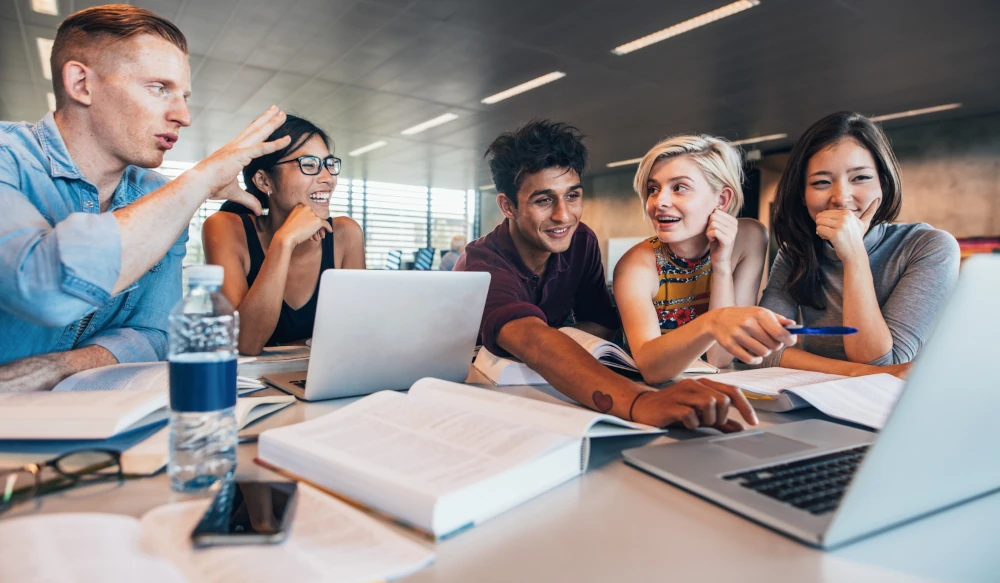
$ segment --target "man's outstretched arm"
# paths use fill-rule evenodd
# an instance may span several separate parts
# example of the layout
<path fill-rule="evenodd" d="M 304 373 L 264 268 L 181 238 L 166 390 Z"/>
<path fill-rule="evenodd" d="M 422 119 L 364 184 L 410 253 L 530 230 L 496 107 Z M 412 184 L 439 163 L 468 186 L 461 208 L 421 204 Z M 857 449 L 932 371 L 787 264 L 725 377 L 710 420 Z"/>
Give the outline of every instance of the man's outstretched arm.
<path fill-rule="evenodd" d="M 535 316 L 510 321 L 500 329 L 496 339 L 499 346 L 526 364 L 562 393 L 587 407 L 625 419 L 660 427 L 682 422 L 687 427 L 709 426 L 728 431 L 742 428 L 737 424 L 727 422 L 729 405 L 734 405 L 749 423 L 756 424 L 756 417 L 749 403 L 739 390 L 725 385 L 697 380 L 683 380 L 661 390 L 651 390 L 609 370 L 573 340 Z"/>

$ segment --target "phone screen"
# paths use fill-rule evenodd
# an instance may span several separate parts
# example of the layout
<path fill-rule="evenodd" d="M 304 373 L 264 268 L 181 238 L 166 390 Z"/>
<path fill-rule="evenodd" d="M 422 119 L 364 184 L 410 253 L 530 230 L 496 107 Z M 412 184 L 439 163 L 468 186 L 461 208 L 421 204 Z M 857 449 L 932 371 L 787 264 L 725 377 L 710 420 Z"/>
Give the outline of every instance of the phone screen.
<path fill-rule="evenodd" d="M 297 490 L 297 482 L 265 482 L 229 481 L 224 484 L 192 534 L 193 541 L 198 545 L 276 542 L 283 540 L 289 525 Z"/>

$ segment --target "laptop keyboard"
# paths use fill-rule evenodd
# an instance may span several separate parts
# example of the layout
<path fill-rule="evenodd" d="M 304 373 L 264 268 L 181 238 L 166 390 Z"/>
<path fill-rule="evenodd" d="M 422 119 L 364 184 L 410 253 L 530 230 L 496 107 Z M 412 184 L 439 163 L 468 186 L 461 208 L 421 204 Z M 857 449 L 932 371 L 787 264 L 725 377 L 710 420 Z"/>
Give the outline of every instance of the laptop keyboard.
<path fill-rule="evenodd" d="M 735 480 L 743 487 L 817 515 L 828 513 L 836 509 L 857 468 L 868 449 L 868 445 L 834 453 L 723 476 L 727 480 Z"/>

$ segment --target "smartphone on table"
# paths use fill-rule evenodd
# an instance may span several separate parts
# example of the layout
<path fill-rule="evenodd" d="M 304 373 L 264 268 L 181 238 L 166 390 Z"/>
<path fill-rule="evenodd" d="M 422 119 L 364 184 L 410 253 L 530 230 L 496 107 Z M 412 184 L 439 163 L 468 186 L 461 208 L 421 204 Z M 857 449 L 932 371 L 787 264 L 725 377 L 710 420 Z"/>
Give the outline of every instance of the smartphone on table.
<path fill-rule="evenodd" d="M 285 539 L 289 530 L 297 499 L 297 482 L 230 481 L 224 483 L 191 535 L 195 547 L 219 545 L 278 543 Z"/>

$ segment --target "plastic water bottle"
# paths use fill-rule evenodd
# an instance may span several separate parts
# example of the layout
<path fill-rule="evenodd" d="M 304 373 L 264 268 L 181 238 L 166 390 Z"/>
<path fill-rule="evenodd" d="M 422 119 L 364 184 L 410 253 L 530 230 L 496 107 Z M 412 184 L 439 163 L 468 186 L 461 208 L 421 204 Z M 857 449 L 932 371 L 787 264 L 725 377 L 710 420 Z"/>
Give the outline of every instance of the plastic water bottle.
<path fill-rule="evenodd" d="M 186 267 L 187 293 L 169 315 L 170 438 L 168 473 L 174 491 L 191 492 L 205 489 L 218 480 L 231 477 L 236 467 L 237 428 L 234 412 L 237 394 L 236 378 L 237 360 L 238 314 L 220 291 L 224 272 L 221 266 L 201 265 Z"/>

